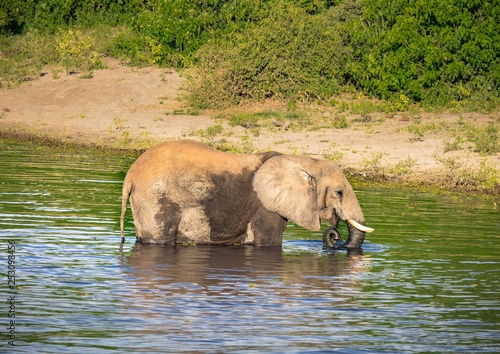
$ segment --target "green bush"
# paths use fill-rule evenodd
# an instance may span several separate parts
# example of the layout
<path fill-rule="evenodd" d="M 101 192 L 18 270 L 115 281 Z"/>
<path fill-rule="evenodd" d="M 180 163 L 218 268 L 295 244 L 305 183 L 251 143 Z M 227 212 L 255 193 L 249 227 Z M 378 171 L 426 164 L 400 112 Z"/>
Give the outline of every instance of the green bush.
<path fill-rule="evenodd" d="M 21 1 L 17 0 L 2 0 L 0 3 L 0 33 L 19 33 L 21 29 L 21 25 L 24 21 L 24 7 Z"/>
<path fill-rule="evenodd" d="M 421 101 L 430 105 L 453 106 L 457 102 L 477 98 L 498 100 L 498 91 L 500 83 L 500 63 L 498 54 L 500 50 L 500 7 L 489 1 L 478 1 L 458 2 L 454 0 L 429 1 L 425 0 L 365 0 L 364 5 L 364 16 L 352 22 L 350 31 L 355 60 L 349 66 L 347 70 L 353 82 L 359 89 L 384 99 L 389 99 L 402 93 L 415 102 Z"/>
<path fill-rule="evenodd" d="M 57 36 L 56 48 L 59 55 L 61 64 L 68 73 L 79 71 L 88 71 L 94 69 L 99 69 L 104 67 L 99 55 L 92 49 L 92 38 L 89 36 L 83 36 L 80 31 L 66 30 L 68 31 L 61 31 Z"/>
<path fill-rule="evenodd" d="M 109 26 L 114 26 L 126 23 L 130 23 L 136 18 L 138 14 L 147 9 L 152 5 L 152 1 L 144 0 L 129 0 L 125 1 L 105 0 L 46 0 L 42 1 L 32 0 L 3 0 L 8 2 L 7 7 L 9 12 L 14 12 L 18 13 L 16 21 L 21 28 L 25 29 L 37 29 L 42 31 L 56 33 L 61 27 L 70 26 L 82 26 L 87 28 L 105 24 Z"/>
<path fill-rule="evenodd" d="M 3 41 L 8 47 L 2 48 L 2 52 L 10 63 L 8 65 L 17 68 L 21 67 L 13 57 L 4 53 L 15 51 L 10 46 L 16 47 L 27 40 L 18 37 L 27 37 L 33 46 L 38 47 L 40 43 L 50 42 L 49 49 L 57 54 L 53 43 L 60 42 L 60 34 L 65 31 L 81 31 L 86 34 L 91 32 L 103 42 L 96 50 L 100 50 L 102 54 L 111 55 L 135 64 L 150 63 L 146 45 L 137 32 L 133 28 L 139 14 L 148 9 L 152 2 L 147 0 L 116 1 L 112 0 L 67 0 L 63 1 L 55 0 L 36 1 L 32 0 L 0 0 L 0 34 L 3 34 Z M 48 60 L 37 56 L 38 52 L 29 54 L 30 60 L 38 68 L 40 63 L 47 64 Z M 32 40 L 31 35 L 36 33 L 39 39 Z M 58 52 L 64 57 L 66 51 Z M 69 58 L 61 58 L 67 63 Z M 20 60 L 25 62 L 27 57 Z M 105 41 L 103 36 L 108 36 Z M 92 43 L 93 47 L 97 43 Z"/>
<path fill-rule="evenodd" d="M 14 36 L 0 37 L 0 46 L 3 57 L 0 57 L 0 88 L 9 87 L 13 87 L 24 81 L 28 81 L 40 77 L 40 72 L 46 64 L 57 62 L 58 56 L 52 37 L 37 31 L 31 31 L 22 36 Z"/>
<path fill-rule="evenodd" d="M 471 168 L 463 167 L 459 169 L 456 176 L 454 176 L 455 182 L 457 186 L 461 186 L 463 188 L 477 190 L 490 190 L 492 191 L 500 187 L 500 183 L 499 172 L 496 168 L 485 159 L 480 162 L 479 167 L 475 168 Z"/>
<path fill-rule="evenodd" d="M 199 79 L 191 96 L 193 104 L 202 107 L 219 107 L 231 104 L 236 104 L 246 99 L 262 100 L 267 98 L 290 99 L 309 99 L 316 98 L 325 99 L 339 92 L 342 82 L 342 69 L 350 55 L 350 49 L 344 45 L 338 11 L 325 11 L 314 15 L 308 14 L 306 10 L 288 1 L 277 1 L 272 3 L 267 16 L 257 23 L 250 23 L 242 30 L 230 34 L 222 40 L 210 40 L 198 53 L 196 57 L 199 67 Z"/>
<path fill-rule="evenodd" d="M 62 30 L 80 30 L 84 33 L 103 31 L 110 36 L 99 45 L 92 43 L 94 50 L 100 53 L 117 57 L 134 65 L 150 64 L 179 67 L 195 67 L 199 75 L 193 86 L 192 103 L 199 107 L 219 107 L 239 103 L 247 99 L 277 98 L 295 102 L 314 99 L 329 100 L 338 93 L 356 89 L 369 96 L 383 99 L 391 110 L 407 110 L 416 101 L 427 107 L 445 107 L 453 109 L 494 110 L 500 103 L 500 7 L 498 1 L 416 0 L 175 0 L 43 0 L 0 0 L 0 42 L 1 46 L 0 72 L 21 78 L 24 71 L 28 79 L 42 65 L 53 59 L 53 53 L 46 59 L 15 48 L 20 43 L 30 41 L 37 53 L 42 53 L 40 46 L 55 41 Z M 54 43 L 47 46 L 54 52 Z M 2 77 L 3 84 L 11 79 Z M 27 40 L 13 38 L 27 36 Z M 40 39 L 32 38 L 36 32 Z"/>
<path fill-rule="evenodd" d="M 244 26 L 248 22 L 257 21 L 266 11 L 266 1 L 260 2 L 249 0 L 232 1 L 180 0 L 167 1 L 159 0 L 152 0 L 148 9 L 137 14 L 137 18 L 133 23 L 139 37 L 146 46 L 151 54 L 152 62 L 163 65 L 185 67 L 191 65 L 191 55 L 210 39 Z"/>

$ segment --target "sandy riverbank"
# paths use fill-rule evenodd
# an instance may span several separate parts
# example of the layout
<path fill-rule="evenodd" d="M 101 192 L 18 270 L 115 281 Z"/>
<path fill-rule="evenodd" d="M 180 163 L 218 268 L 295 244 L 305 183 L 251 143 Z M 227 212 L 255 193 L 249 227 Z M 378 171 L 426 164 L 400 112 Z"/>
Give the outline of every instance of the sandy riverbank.
<path fill-rule="evenodd" d="M 288 107 L 275 101 L 217 112 L 193 110 L 183 98 L 186 79 L 175 71 L 151 67 L 138 69 L 120 65 L 116 60 L 108 59 L 108 69 L 95 71 L 92 78 L 85 79 L 75 75 L 60 74 L 56 79 L 48 68 L 39 80 L 28 82 L 14 89 L 0 90 L 0 131 L 4 133 L 19 133 L 24 136 L 45 137 L 64 143 L 85 144 L 128 149 L 144 148 L 165 140 L 180 139 L 209 140 L 216 144 L 223 141 L 234 146 L 244 146 L 246 150 L 272 150 L 288 153 L 304 154 L 337 160 L 341 166 L 362 175 L 385 176 L 400 180 L 415 180 L 431 183 L 437 180 L 449 179 L 454 170 L 478 171 L 482 164 L 500 171 L 500 154 L 485 155 L 475 152 L 469 143 L 461 143 L 456 150 L 448 151 L 456 138 L 459 128 L 465 126 L 484 127 L 491 123 L 500 125 L 500 113 L 460 113 L 455 114 L 401 113 L 340 114 L 330 107 L 309 107 L 306 112 L 309 122 L 298 128 L 292 122 L 270 121 L 257 129 L 229 126 L 227 117 L 242 111 L 255 112 L 285 111 Z M 222 132 L 208 138 L 199 132 L 215 125 L 222 125 Z M 331 124 L 340 116 L 345 118 L 348 127 L 338 129 Z"/>

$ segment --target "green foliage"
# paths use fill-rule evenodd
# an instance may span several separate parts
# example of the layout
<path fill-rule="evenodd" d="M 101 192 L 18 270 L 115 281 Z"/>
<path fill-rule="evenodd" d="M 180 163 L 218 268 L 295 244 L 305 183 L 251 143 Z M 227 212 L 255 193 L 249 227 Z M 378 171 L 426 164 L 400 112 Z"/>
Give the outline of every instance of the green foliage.
<path fill-rule="evenodd" d="M 332 152 L 328 151 L 323 153 L 323 158 L 327 159 L 326 160 L 338 162 L 341 161 L 344 156 L 344 153 L 337 151 Z"/>
<path fill-rule="evenodd" d="M 80 30 L 83 34 L 93 33 L 92 51 L 119 58 L 133 65 L 157 65 L 196 68 L 199 80 L 193 80 L 192 104 L 201 108 L 234 105 L 248 99 L 262 100 L 268 98 L 284 99 L 291 103 L 290 110 L 301 100 L 331 100 L 337 94 L 357 90 L 367 95 L 385 100 L 385 111 L 407 111 L 418 101 L 425 107 L 445 107 L 452 110 L 494 110 L 500 103 L 500 7 L 498 1 L 416 0 L 194 0 L 43 0 L 0 0 L 0 44 L 2 48 L 0 72 L 21 79 L 24 71 L 27 79 L 56 56 L 66 68 L 73 66 L 67 49 L 51 52 L 63 32 Z M 38 51 L 32 54 L 14 47 L 26 40 Z M 338 106 L 341 111 L 349 108 L 342 101 Z M 12 39 L 21 33 L 27 40 Z M 35 56 L 43 52 L 48 54 L 47 58 Z M 2 77 L 3 85 L 12 79 Z"/>
<path fill-rule="evenodd" d="M 233 143 L 229 142 L 224 139 L 219 140 L 214 142 L 209 145 L 218 150 L 226 152 L 235 153 L 255 153 L 256 151 L 251 138 L 247 135 L 241 137 L 241 143 Z"/>
<path fill-rule="evenodd" d="M 462 138 L 460 136 L 456 136 L 454 141 L 445 143 L 444 152 L 454 151 L 461 150 L 464 142 Z"/>
<path fill-rule="evenodd" d="M 470 170 L 464 169 L 459 172 L 457 181 L 458 183 L 470 188 L 474 188 L 485 190 L 493 190 L 500 187 L 500 183 L 499 172 L 494 166 L 488 163 L 486 159 L 485 159 L 480 162 L 479 168 L 475 170 Z"/>
<path fill-rule="evenodd" d="M 382 168 L 381 163 L 382 157 L 383 159 L 384 153 L 382 152 L 371 152 L 371 158 L 365 158 L 362 160 L 362 164 L 366 169 L 370 168 L 376 170 L 380 169 Z"/>
<path fill-rule="evenodd" d="M 414 136 L 409 140 L 413 141 L 417 141 L 422 140 L 425 134 L 430 132 L 430 133 L 438 131 L 443 128 L 444 128 L 444 123 L 432 123 L 422 124 L 420 119 L 419 118 L 415 118 L 413 123 L 411 124 L 406 128 L 408 132 L 412 134 Z"/>
<path fill-rule="evenodd" d="M 333 125 L 336 129 L 342 129 L 347 128 L 348 124 L 347 120 L 345 116 L 342 116 L 338 117 L 334 120 Z"/>
<path fill-rule="evenodd" d="M 380 98 L 387 99 L 403 94 L 413 101 L 422 101 L 428 105 L 457 106 L 457 102 L 481 97 L 483 99 L 498 100 L 500 65 L 498 53 L 500 52 L 500 7 L 489 1 L 480 1 L 458 2 L 454 0 L 429 1 L 425 0 L 366 0 L 364 4 L 365 15 L 358 20 L 353 21 L 350 30 L 355 60 L 349 66 L 348 71 L 357 87 Z"/>
<path fill-rule="evenodd" d="M 208 145 L 213 146 L 215 140 L 214 139 L 224 131 L 223 126 L 220 124 L 216 124 L 205 129 L 201 129 L 196 132 L 196 135 L 200 137 L 201 141 L 208 144 Z"/>
<path fill-rule="evenodd" d="M 362 100 L 356 100 L 349 103 L 345 102 L 341 102 L 337 106 L 339 109 L 339 111 L 344 111 L 349 110 L 351 114 L 359 114 L 364 115 L 375 112 L 383 112 L 387 110 L 387 104 L 380 101 L 374 100 L 360 99 Z M 344 108 L 343 105 L 348 105 Z M 363 121 L 363 119 L 360 120 Z"/>
<path fill-rule="evenodd" d="M 459 187 L 465 190 L 485 190 L 494 191 L 500 189 L 500 172 L 484 158 L 480 163 L 479 166 L 470 166 L 465 163 L 455 156 L 451 158 L 443 159 L 438 160 L 443 164 L 449 184 L 454 187 Z"/>
<path fill-rule="evenodd" d="M 100 24 L 105 24 L 109 26 L 114 26 L 125 23 L 131 23 L 139 14 L 153 4 L 147 0 L 130 0 L 126 1 L 104 0 L 46 0 L 42 1 L 30 0 L 26 1 L 10 0 L 11 3 L 15 3 L 10 8 L 19 8 L 22 15 L 18 21 L 21 21 L 23 26 L 30 29 L 36 29 L 53 33 L 58 31 L 62 27 L 76 25 L 86 27 L 93 27 Z"/>
<path fill-rule="evenodd" d="M 293 3 L 303 9 L 308 13 L 311 14 L 315 14 L 320 12 L 332 6 L 336 5 L 339 1 L 331 0 L 294 0 Z"/>
<path fill-rule="evenodd" d="M 20 0 L 0 0 L 0 33 L 18 33 L 22 30 L 22 26 L 25 20 L 25 6 L 24 1 Z"/>
<path fill-rule="evenodd" d="M 146 46 L 151 58 L 151 62 L 164 65 L 185 67 L 192 63 L 192 54 L 211 38 L 233 31 L 247 23 L 258 20 L 266 9 L 261 3 L 252 0 L 230 1 L 182 0 L 165 1 L 161 0 L 152 0 L 147 10 L 139 13 L 133 25 L 142 41 Z"/>
<path fill-rule="evenodd" d="M 56 47 L 60 57 L 61 63 L 68 73 L 79 70 L 88 71 L 94 69 L 104 68 L 104 66 L 100 58 L 99 54 L 92 49 L 92 38 L 89 36 L 83 36 L 80 31 L 66 30 L 68 31 L 61 31 L 57 37 L 57 43 Z"/>
<path fill-rule="evenodd" d="M 411 157 L 409 156 L 408 155 L 407 159 L 399 161 L 390 171 L 391 172 L 398 175 L 406 175 L 411 172 L 411 169 L 415 166 L 417 161 Z"/>
<path fill-rule="evenodd" d="M 28 81 L 39 77 L 42 69 L 46 64 L 57 62 L 59 56 L 55 48 L 55 44 L 51 36 L 35 31 L 31 31 L 22 36 L 6 37 L 0 37 L 0 45 L 2 56 L 0 56 L 0 88 L 7 87 L 13 87 L 24 81 Z"/>
<path fill-rule="evenodd" d="M 312 124 L 311 118 L 302 112 L 297 111 L 293 112 L 263 111 L 265 112 L 255 112 L 257 113 L 245 112 L 231 115 L 228 122 L 230 126 L 240 126 L 250 130 L 255 136 L 259 136 L 261 127 L 267 127 L 273 129 L 279 128 L 287 130 L 290 129 L 293 131 L 301 131 Z"/>
<path fill-rule="evenodd" d="M 486 155 L 492 155 L 500 151 L 499 135 L 498 133 L 499 131 L 497 126 L 493 123 L 489 123 L 486 127 L 480 128 L 471 128 L 468 132 L 468 140 L 474 144 L 474 151 Z"/>
<path fill-rule="evenodd" d="M 267 98 L 294 99 L 328 98 L 339 91 L 341 72 L 339 68 L 343 67 L 349 51 L 343 44 L 339 22 L 335 18 L 339 12 L 325 11 L 317 15 L 309 15 L 306 10 L 286 1 L 277 1 L 272 3 L 267 16 L 257 23 L 247 25 L 244 30 L 232 33 L 222 40 L 218 41 L 212 40 L 198 52 L 200 81 L 195 85 L 192 102 L 198 106 L 221 107 L 230 104 L 236 104 L 246 99 L 262 100 Z"/>
<path fill-rule="evenodd" d="M 256 115 L 252 113 L 247 112 L 243 112 L 243 113 L 236 114 L 231 116 L 229 121 L 229 125 L 234 127 L 235 126 L 241 126 L 245 128 L 253 128 L 258 127 L 259 116 Z"/>

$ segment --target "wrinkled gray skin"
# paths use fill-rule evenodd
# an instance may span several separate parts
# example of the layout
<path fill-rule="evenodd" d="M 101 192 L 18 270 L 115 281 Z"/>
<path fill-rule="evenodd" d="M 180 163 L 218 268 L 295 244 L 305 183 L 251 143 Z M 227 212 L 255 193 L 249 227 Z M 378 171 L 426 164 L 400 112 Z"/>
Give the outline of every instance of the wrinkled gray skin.
<path fill-rule="evenodd" d="M 128 171 L 123 185 L 121 227 L 122 239 L 127 203 L 129 197 L 138 241 L 144 243 L 171 244 L 249 244 L 261 246 L 279 246 L 282 242 L 282 236 L 288 219 L 311 231 L 320 231 L 321 219 L 327 220 L 335 229 L 340 220 L 353 219 L 364 226 L 364 216 L 351 186 L 337 165 L 332 162 L 294 155 L 284 155 L 274 152 L 255 154 L 231 154 L 218 151 L 200 143 L 191 141 L 166 142 L 150 149 L 138 158 Z M 365 234 L 349 225 L 349 239 L 342 245 L 335 243 L 332 247 L 351 249 L 361 248 Z"/>
<path fill-rule="evenodd" d="M 325 248 L 334 248 L 338 246 L 338 245 L 342 243 L 342 239 L 340 234 L 338 230 L 335 228 L 328 228 L 323 234 L 323 244 Z"/>

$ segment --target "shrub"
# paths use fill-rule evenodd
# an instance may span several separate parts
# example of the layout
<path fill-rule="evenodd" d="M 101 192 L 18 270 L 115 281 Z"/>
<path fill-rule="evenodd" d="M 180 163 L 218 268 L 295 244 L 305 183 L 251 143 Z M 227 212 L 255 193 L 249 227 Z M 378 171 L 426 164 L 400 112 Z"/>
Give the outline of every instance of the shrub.
<path fill-rule="evenodd" d="M 296 99 L 327 98 L 338 92 L 342 81 L 340 68 L 344 67 L 344 62 L 349 56 L 349 48 L 344 46 L 339 23 L 336 19 L 339 11 L 325 11 L 316 15 L 309 15 L 306 10 L 286 1 L 275 1 L 270 7 L 268 16 L 257 23 L 246 26 L 244 30 L 233 33 L 219 41 L 211 40 L 198 54 L 200 80 L 194 85 L 195 89 L 191 97 L 194 104 L 201 106 L 219 107 L 240 102 L 246 99 L 262 100 L 267 98 Z"/>
<path fill-rule="evenodd" d="M 384 99 L 389 99 L 400 94 L 404 94 L 413 101 L 421 101 L 429 105 L 456 106 L 459 101 L 471 100 L 479 96 L 483 100 L 498 100 L 498 91 L 500 83 L 500 63 L 498 57 L 500 50 L 500 12 L 498 7 L 489 1 L 481 1 L 457 2 L 453 0 L 434 1 L 418 0 L 366 0 L 364 4 L 365 16 L 352 22 L 351 33 L 352 45 L 355 60 L 350 64 L 348 70 L 353 82 L 359 89 Z"/>
<path fill-rule="evenodd" d="M 62 29 L 79 29 L 86 34 L 92 29 L 109 34 L 104 28 L 112 29 L 101 53 L 117 57 L 134 65 L 150 64 L 179 67 L 195 67 L 200 79 L 193 82 L 192 103 L 199 107 L 220 107 L 239 103 L 247 99 L 279 98 L 293 102 L 292 106 L 301 100 L 331 100 L 333 95 L 357 89 L 367 95 L 385 100 L 388 110 L 408 110 L 415 101 L 426 107 L 445 107 L 452 109 L 494 110 L 500 103 L 499 87 L 500 83 L 500 7 L 493 1 L 419 0 L 239 0 L 128 0 L 49 0 L 41 1 L 3 0 L 0 9 L 0 27 L 2 54 L 7 60 L 0 58 L 0 72 L 20 76 L 24 70 L 30 78 L 34 69 L 25 66 L 29 59 L 24 58 L 21 65 L 10 61 L 13 49 L 2 47 L 18 42 L 7 37 L 14 35 L 39 33 L 41 42 L 45 43 L 47 34 L 58 36 Z M 48 59 L 38 58 L 37 68 Z M 62 59 L 67 67 L 70 57 Z M 346 110 L 341 102 L 339 109 Z"/>
<path fill-rule="evenodd" d="M 0 88 L 5 87 L 12 87 L 17 85 L 24 81 L 32 80 L 39 77 L 41 69 L 47 64 L 56 62 L 60 59 L 51 36 L 35 31 L 31 31 L 22 36 L 0 37 L 0 45 L 3 57 L 0 57 Z"/>
<path fill-rule="evenodd" d="M 485 159 L 480 161 L 479 165 L 472 165 L 461 160 L 457 157 L 450 158 L 442 158 L 437 160 L 443 164 L 445 173 L 449 184 L 454 187 L 459 187 L 468 190 L 480 190 L 493 192 L 500 190 L 500 172 L 491 164 Z"/>
<path fill-rule="evenodd" d="M 225 32 L 229 32 L 247 23 L 260 18 L 260 14 L 265 13 L 266 7 L 260 3 L 252 0 L 228 1 L 182 0 L 165 1 L 161 0 L 151 0 L 148 9 L 137 14 L 134 26 L 139 36 L 149 49 L 153 63 L 170 66 L 185 67 L 191 65 L 191 57 L 202 45 L 215 36 L 219 36 Z"/>
<path fill-rule="evenodd" d="M 60 55 L 61 65 L 65 68 L 68 73 L 75 71 L 81 70 L 85 71 L 102 68 L 104 66 L 98 54 L 92 48 L 92 38 L 89 36 L 83 36 L 80 31 L 74 31 L 70 29 L 70 30 L 60 32 L 57 39 L 57 51 Z"/>
<path fill-rule="evenodd" d="M 152 5 L 153 1 L 143 0 L 130 0 L 126 1 L 104 0 L 52 0 L 36 1 L 6 0 L 6 12 L 12 14 L 17 14 L 14 18 L 20 31 L 17 33 L 28 30 L 37 29 L 43 32 L 56 33 L 61 27 L 72 26 L 79 26 L 87 28 L 94 27 L 100 25 L 116 26 L 120 24 L 131 23 L 137 18 L 137 14 L 142 12 Z M 2 24 L 0 19 L 0 29 Z"/>

